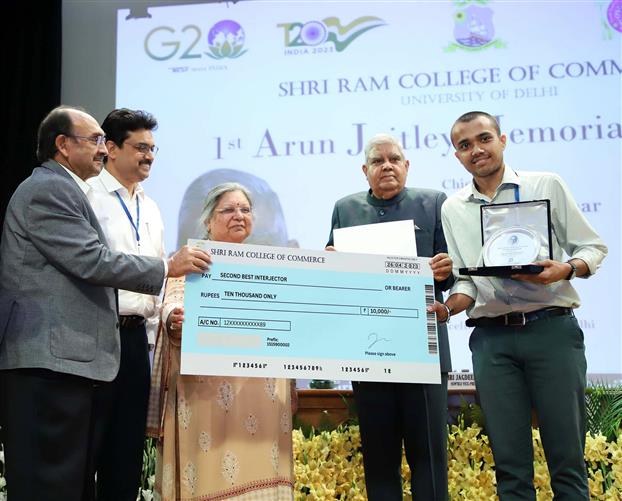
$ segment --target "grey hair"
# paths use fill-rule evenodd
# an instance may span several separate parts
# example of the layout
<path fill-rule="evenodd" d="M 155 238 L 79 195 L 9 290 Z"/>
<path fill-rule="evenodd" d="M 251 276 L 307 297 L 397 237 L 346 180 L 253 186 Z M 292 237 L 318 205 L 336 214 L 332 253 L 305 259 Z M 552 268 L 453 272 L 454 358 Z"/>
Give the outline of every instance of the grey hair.
<path fill-rule="evenodd" d="M 204 203 L 204 207 L 199 220 L 199 225 L 205 228 L 205 238 L 210 239 L 209 231 L 207 228 L 207 222 L 211 220 L 215 209 L 223 195 L 227 193 L 238 191 L 244 194 L 250 204 L 251 210 L 253 207 L 253 202 L 249 190 L 244 186 L 238 183 L 232 182 L 228 182 L 217 185 L 208 192 Z"/>
<path fill-rule="evenodd" d="M 375 147 L 380 145 L 389 144 L 395 145 L 398 149 L 403 159 L 405 160 L 405 156 L 403 148 L 401 144 L 396 137 L 386 133 L 380 133 L 375 135 L 369 139 L 365 146 L 364 152 L 365 156 L 365 163 L 368 164 L 370 154 Z"/>

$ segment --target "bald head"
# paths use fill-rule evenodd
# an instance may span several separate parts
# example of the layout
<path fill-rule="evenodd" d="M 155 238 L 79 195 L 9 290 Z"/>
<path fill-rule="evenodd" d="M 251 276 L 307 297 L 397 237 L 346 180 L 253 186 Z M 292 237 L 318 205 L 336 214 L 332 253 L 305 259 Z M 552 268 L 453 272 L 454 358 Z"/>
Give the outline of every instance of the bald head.
<path fill-rule="evenodd" d="M 103 131 L 95 119 L 79 107 L 61 106 L 52 110 L 42 121 L 39 128 L 38 139 L 37 156 L 40 162 L 53 159 L 76 174 L 80 178 L 85 180 L 96 175 L 101 171 L 107 151 L 103 141 L 104 135 Z"/>

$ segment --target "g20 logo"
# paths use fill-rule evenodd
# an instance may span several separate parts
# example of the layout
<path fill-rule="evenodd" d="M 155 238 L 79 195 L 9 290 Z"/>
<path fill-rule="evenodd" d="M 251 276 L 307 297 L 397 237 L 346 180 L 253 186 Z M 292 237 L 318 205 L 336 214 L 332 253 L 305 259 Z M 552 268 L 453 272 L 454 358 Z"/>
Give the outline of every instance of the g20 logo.
<path fill-rule="evenodd" d="M 149 57 L 157 61 L 165 61 L 177 56 L 180 59 L 193 59 L 200 58 L 206 55 L 212 59 L 237 58 L 248 51 L 244 49 L 245 39 L 245 33 L 240 24 L 231 20 L 222 20 L 212 26 L 208 33 L 206 42 L 208 51 L 202 50 L 200 44 L 203 37 L 201 29 L 195 25 L 186 25 L 180 31 L 181 35 L 173 28 L 169 26 L 160 26 L 153 29 L 146 36 L 144 42 L 144 50 Z"/>

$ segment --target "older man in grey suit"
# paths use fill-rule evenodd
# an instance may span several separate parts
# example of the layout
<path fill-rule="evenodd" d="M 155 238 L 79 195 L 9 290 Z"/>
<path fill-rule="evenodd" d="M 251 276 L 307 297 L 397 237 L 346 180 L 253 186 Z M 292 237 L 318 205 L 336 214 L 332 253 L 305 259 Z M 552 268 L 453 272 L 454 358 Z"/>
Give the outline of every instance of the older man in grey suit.
<path fill-rule="evenodd" d="M 99 173 L 106 150 L 104 133 L 93 117 L 76 108 L 60 107 L 51 111 L 40 125 L 37 155 L 42 164 L 17 188 L 8 206 L 0 249 L 0 365 L 0 420 L 4 431 L 7 485 L 11 501 L 86 501 L 94 498 L 93 470 L 107 404 L 102 398 L 102 388 L 117 375 L 120 356 L 116 288 L 154 295 L 161 290 L 165 276 L 179 276 L 208 269 L 210 256 L 197 249 L 184 247 L 169 260 L 113 252 L 107 248 L 105 237 L 87 198 L 89 187 L 85 180 Z"/>
<path fill-rule="evenodd" d="M 354 394 L 358 409 L 362 443 L 367 494 L 370 501 L 400 501 L 402 497 L 401 473 L 402 441 L 413 478 L 413 499 L 443 501 L 448 496 L 447 481 L 446 430 L 447 416 L 447 373 L 451 367 L 446 325 L 438 325 L 442 385 L 391 383 L 353 382 Z M 352 194 L 335 203 L 332 219 L 332 227 L 327 249 L 333 249 L 333 229 L 376 223 L 414 219 L 417 251 L 419 256 L 431 257 L 430 263 L 435 281 L 436 298 L 442 300 L 442 292 L 452 285 L 452 262 L 446 252 L 447 248 L 441 224 L 441 207 L 446 197 L 444 193 L 434 190 L 405 187 L 409 164 L 399 142 L 389 134 L 378 134 L 370 139 L 365 148 L 366 161 L 362 169 L 370 187 L 368 191 Z"/>

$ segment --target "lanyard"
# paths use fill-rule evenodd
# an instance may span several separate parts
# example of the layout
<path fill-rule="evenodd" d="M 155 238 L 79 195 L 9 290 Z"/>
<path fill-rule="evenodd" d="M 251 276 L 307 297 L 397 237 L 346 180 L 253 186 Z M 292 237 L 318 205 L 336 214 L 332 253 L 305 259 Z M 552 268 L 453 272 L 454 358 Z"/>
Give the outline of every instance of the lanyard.
<path fill-rule="evenodd" d="M 140 245 L 139 226 L 140 222 L 139 198 L 136 194 L 136 214 L 137 218 L 135 223 L 126 205 L 121 197 L 117 191 L 114 192 L 120 202 L 129 221 L 132 227 L 134 228 L 138 245 Z"/>

